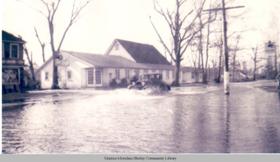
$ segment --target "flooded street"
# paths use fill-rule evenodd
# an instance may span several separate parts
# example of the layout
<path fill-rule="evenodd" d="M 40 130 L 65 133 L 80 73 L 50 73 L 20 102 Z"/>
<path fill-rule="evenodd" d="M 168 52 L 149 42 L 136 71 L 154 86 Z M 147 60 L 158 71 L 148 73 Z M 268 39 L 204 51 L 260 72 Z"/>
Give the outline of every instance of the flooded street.
<path fill-rule="evenodd" d="M 3 153 L 13 154 L 20 153 L 61 153 L 213 153 L 269 153 L 280 152 L 280 105 L 278 93 L 267 91 L 257 87 L 257 83 L 234 83 L 231 88 L 231 93 L 229 97 L 223 95 L 223 86 L 201 86 L 174 88 L 169 94 L 161 95 L 150 95 L 142 91 L 122 89 L 110 91 L 100 90 L 70 90 L 33 92 L 33 97 L 23 99 L 23 104 L 18 105 L 8 104 L 2 113 L 2 141 Z"/>

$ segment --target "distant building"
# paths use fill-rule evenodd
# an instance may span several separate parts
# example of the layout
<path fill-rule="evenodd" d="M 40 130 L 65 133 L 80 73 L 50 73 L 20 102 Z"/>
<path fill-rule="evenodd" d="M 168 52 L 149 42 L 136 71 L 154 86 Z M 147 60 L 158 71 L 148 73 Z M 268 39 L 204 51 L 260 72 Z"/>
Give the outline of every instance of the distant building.
<path fill-rule="evenodd" d="M 23 90 L 24 86 L 24 70 L 23 49 L 23 44 L 26 42 L 19 37 L 17 37 L 12 34 L 5 31 L 2 31 L 2 93 L 19 92 Z"/>
<path fill-rule="evenodd" d="M 276 74 L 279 67 L 279 64 L 277 60 L 277 47 L 275 43 L 276 42 L 269 41 L 265 44 L 265 48 L 266 60 L 267 62 L 265 68 L 266 66 L 266 78 L 269 79 L 275 79 Z"/>
<path fill-rule="evenodd" d="M 98 87 L 108 87 L 113 79 L 120 83 L 123 80 L 129 81 L 133 77 L 137 77 L 143 74 L 147 74 L 158 73 L 162 74 L 162 80 L 171 85 L 175 78 L 175 66 L 171 65 L 158 51 L 154 46 L 150 45 L 116 39 L 109 48 L 105 54 L 106 55 L 85 53 L 69 51 L 63 51 L 60 53 L 62 56 L 62 60 L 57 61 L 59 74 L 59 88 L 75 88 Z M 51 88 L 52 82 L 52 58 L 50 58 L 36 71 L 37 77 L 41 83 L 41 88 L 46 89 Z M 180 82 L 183 83 L 191 83 L 201 81 L 201 74 L 199 79 L 194 73 L 194 69 L 190 67 L 182 67 Z"/>

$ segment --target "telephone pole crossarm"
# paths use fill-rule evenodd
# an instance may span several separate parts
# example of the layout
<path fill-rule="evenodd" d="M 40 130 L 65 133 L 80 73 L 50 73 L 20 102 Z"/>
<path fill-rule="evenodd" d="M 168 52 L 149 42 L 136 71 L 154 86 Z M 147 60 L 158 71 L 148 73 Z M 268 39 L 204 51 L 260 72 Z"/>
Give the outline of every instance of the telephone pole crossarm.
<path fill-rule="evenodd" d="M 232 7 L 225 7 L 225 10 L 234 9 L 240 8 L 244 8 L 246 6 L 234 6 Z M 206 9 L 202 11 L 209 11 L 207 12 L 212 11 L 220 11 L 224 9 L 222 8 L 214 8 L 210 9 Z"/>

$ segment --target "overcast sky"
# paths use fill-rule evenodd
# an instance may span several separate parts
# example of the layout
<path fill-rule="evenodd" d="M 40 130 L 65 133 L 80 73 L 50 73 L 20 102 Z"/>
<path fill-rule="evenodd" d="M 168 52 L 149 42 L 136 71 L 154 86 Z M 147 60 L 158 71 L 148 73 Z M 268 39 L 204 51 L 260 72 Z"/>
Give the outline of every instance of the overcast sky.
<path fill-rule="evenodd" d="M 68 34 L 62 48 L 68 50 L 103 54 L 107 49 L 115 38 L 124 39 L 139 42 L 152 44 L 156 47 L 163 53 L 165 53 L 149 21 L 150 15 L 161 32 L 165 33 L 166 37 L 168 32 L 163 20 L 154 10 L 152 0 L 94 0 L 83 12 L 77 23 L 73 25 Z M 240 5 L 245 5 L 245 9 L 238 9 L 229 11 L 229 16 L 234 16 L 245 13 L 237 18 L 229 17 L 229 30 L 234 31 L 247 30 L 241 34 L 242 46 L 249 49 L 257 44 L 261 45 L 269 39 L 276 39 L 276 30 L 280 24 L 278 15 L 280 0 L 235 0 L 234 3 L 229 4 L 229 6 Z M 38 28 L 39 33 L 44 41 L 48 41 L 48 30 L 46 22 L 42 16 L 36 9 L 43 7 L 39 0 L 2 0 L 2 27 L 3 29 L 16 35 L 21 35 L 27 42 L 27 46 L 32 53 L 35 60 L 38 64 L 42 64 L 42 59 L 40 51 L 40 46 L 35 38 L 34 27 Z M 71 7 L 71 1 L 67 0 L 62 0 L 63 4 L 58 14 L 59 18 L 55 23 L 58 28 L 58 31 L 64 27 L 64 23 L 67 19 L 68 14 Z M 160 4 L 167 6 L 171 5 L 172 0 L 159 0 Z M 50 57 L 50 52 L 48 52 L 46 57 Z M 187 60 L 183 61 L 188 64 Z M 220 23 L 218 21 L 216 25 Z"/>

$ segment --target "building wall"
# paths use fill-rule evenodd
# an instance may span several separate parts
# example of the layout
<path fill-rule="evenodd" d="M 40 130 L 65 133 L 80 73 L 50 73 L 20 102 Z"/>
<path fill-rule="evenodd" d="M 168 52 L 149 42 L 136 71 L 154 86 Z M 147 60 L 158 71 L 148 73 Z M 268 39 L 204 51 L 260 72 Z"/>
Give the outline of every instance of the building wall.
<path fill-rule="evenodd" d="M 182 82 L 185 83 L 190 83 L 195 81 L 194 77 L 193 79 L 192 77 L 192 73 L 190 72 L 183 72 L 182 78 Z"/>
<path fill-rule="evenodd" d="M 116 79 L 117 82 L 118 82 L 122 81 L 120 80 L 126 78 L 128 82 L 133 76 L 137 75 L 136 74 L 136 71 L 139 71 L 139 75 L 148 74 L 161 73 L 163 78 L 161 79 L 168 84 L 171 84 L 174 80 L 175 79 L 172 75 L 172 70 L 160 70 L 144 69 L 126 68 L 103 68 L 103 86 L 109 86 L 109 84 L 112 79 Z M 119 80 L 117 79 L 116 78 L 116 69 L 119 69 L 120 73 L 120 77 Z M 126 73 L 127 69 L 129 73 L 129 78 L 126 77 Z M 169 77 L 167 77 L 167 72 L 169 73 Z M 181 81 L 182 83 L 182 80 Z"/>
<path fill-rule="evenodd" d="M 66 54 L 62 54 L 63 58 L 63 63 L 58 64 L 59 85 L 60 88 L 82 88 L 87 87 L 87 81 L 86 68 L 88 68 L 92 66 L 70 55 Z M 53 61 L 51 60 L 41 69 L 38 76 L 40 77 L 41 87 L 43 89 L 50 89 L 52 85 L 53 65 Z M 67 74 L 69 71 L 71 74 L 71 78 L 67 78 Z M 48 78 L 46 81 L 46 71 L 48 74 Z"/>
<path fill-rule="evenodd" d="M 180 73 L 182 74 L 181 77 L 182 75 L 181 79 L 181 83 L 193 83 L 202 82 L 202 73 L 195 74 L 197 73 L 190 71 L 184 71 Z"/>
<path fill-rule="evenodd" d="M 53 67 L 52 69 L 53 64 L 52 66 L 52 61 L 49 61 L 40 72 L 40 78 L 41 88 L 44 89 L 50 89 L 52 85 L 52 81 L 53 69 L 52 71 Z"/>
<path fill-rule="evenodd" d="M 163 81 L 167 83 L 167 84 L 171 84 L 175 78 L 173 78 L 172 74 L 172 70 L 162 70 L 162 73 Z"/>

